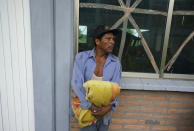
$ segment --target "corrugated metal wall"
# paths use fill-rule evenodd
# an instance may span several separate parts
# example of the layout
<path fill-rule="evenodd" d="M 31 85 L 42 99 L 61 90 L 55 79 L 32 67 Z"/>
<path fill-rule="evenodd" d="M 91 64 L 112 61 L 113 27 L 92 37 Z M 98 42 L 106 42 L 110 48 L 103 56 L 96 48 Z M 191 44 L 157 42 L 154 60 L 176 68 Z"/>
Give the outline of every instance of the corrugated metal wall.
<path fill-rule="evenodd" d="M 31 46 L 30 23 L 29 0 L 0 0 L 0 131 L 34 131 L 34 107 L 33 94 L 32 71 Z"/>

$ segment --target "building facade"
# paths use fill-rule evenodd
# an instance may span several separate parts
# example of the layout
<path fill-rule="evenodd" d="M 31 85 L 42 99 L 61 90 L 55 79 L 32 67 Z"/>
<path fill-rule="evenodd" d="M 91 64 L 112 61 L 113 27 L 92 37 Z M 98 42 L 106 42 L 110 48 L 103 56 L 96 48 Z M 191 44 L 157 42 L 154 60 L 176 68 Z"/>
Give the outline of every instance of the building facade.
<path fill-rule="evenodd" d="M 194 4 L 193 0 L 111 0 L 37 0 L 21 0 L 17 1 L 11 0 L 0 0 L 0 8 L 0 72 L 0 130 L 5 131 L 13 131 L 17 130 L 30 131 L 66 131 L 70 130 L 75 131 L 79 129 L 76 120 L 70 117 L 70 109 L 71 93 L 70 82 L 74 56 L 78 52 L 93 48 L 92 37 L 92 31 L 97 25 L 104 24 L 113 28 L 118 28 L 123 31 L 116 40 L 114 54 L 120 58 L 123 70 L 121 86 L 122 90 L 119 99 L 119 106 L 117 111 L 113 115 L 110 129 L 115 131 L 146 130 L 150 131 L 154 130 L 185 131 L 194 130 L 194 103 L 194 99 L 193 95 L 194 89 L 194 72 L 193 68 L 194 62 L 194 44 L 193 40 L 194 34 Z"/>

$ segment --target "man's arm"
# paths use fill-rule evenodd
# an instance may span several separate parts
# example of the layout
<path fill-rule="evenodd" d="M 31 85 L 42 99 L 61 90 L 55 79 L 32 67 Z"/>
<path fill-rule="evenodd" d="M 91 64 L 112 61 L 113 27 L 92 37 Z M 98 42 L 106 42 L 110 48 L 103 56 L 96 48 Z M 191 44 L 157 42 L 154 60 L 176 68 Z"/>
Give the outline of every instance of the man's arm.
<path fill-rule="evenodd" d="M 122 77 L 121 75 L 122 73 L 122 68 L 120 63 L 119 60 L 115 69 L 115 71 L 113 77 L 111 81 L 114 82 L 118 83 L 120 87 L 121 76 Z M 112 105 L 112 109 L 115 113 L 116 109 L 118 102 L 118 97 L 116 97 L 116 99 L 110 103 Z"/>
<path fill-rule="evenodd" d="M 84 79 L 84 74 L 83 69 L 84 65 L 83 58 L 79 53 L 77 56 L 76 54 L 75 61 L 73 71 L 71 86 L 72 84 L 72 88 L 76 96 L 78 96 L 81 102 L 80 107 L 81 105 L 81 108 L 85 109 L 89 109 L 91 107 L 91 103 L 86 100 L 85 97 L 86 96 L 85 91 L 83 87 Z"/>

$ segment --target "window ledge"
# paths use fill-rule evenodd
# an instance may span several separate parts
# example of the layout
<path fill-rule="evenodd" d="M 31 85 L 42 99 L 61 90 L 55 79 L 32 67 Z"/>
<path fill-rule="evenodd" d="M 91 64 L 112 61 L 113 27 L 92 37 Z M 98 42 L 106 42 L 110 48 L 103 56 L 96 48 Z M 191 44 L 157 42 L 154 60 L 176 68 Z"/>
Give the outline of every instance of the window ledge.
<path fill-rule="evenodd" d="M 121 89 L 127 89 L 144 90 L 162 91 L 171 91 L 188 92 L 194 92 L 194 81 L 175 80 L 163 79 L 155 79 L 137 78 L 129 78 L 123 77 L 121 83 Z"/>

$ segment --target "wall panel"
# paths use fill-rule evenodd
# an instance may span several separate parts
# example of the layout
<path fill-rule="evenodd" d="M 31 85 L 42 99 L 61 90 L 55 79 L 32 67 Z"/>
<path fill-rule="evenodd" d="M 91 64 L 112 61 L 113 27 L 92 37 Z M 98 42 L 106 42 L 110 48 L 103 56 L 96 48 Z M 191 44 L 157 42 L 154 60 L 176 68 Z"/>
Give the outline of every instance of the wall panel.
<path fill-rule="evenodd" d="M 4 66 L 5 68 L 4 64 L 5 66 L 4 57 L 4 50 L 3 41 L 2 26 L 2 15 L 0 15 L 0 94 L 1 98 L 0 101 L 1 105 L 2 119 L 2 126 L 4 130 L 9 131 L 9 111 L 7 109 L 8 105 L 7 92 L 6 84 L 5 75 L 5 71 Z M 2 8 L 0 6 L 0 8 L 1 10 Z M 1 3 L 0 5 L 1 6 Z"/>
<path fill-rule="evenodd" d="M 31 47 L 30 28 L 30 24 L 29 0 L 0 0 L 0 109 L 1 107 L 0 114 L 0 131 L 34 131 L 34 113 L 33 92 L 31 58 Z"/>
<path fill-rule="evenodd" d="M 4 130 L 3 129 L 2 121 L 3 122 L 2 116 L 1 103 L 0 106 L 0 131 Z"/>

